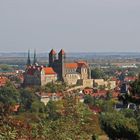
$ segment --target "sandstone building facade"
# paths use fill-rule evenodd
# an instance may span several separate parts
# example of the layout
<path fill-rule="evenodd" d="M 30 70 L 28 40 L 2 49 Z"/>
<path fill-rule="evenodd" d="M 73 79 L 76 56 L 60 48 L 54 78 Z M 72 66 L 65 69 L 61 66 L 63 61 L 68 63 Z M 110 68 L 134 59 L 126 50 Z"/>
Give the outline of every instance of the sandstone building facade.
<path fill-rule="evenodd" d="M 48 67 L 43 66 L 39 66 L 37 63 L 36 53 L 34 53 L 34 57 L 33 64 L 31 64 L 30 55 L 29 51 L 28 53 L 27 66 L 24 75 L 24 84 L 25 86 L 32 85 L 44 85 L 50 82 L 58 80 L 66 82 L 69 85 L 75 85 L 82 82 L 81 81 L 81 80 L 88 81 L 89 84 L 90 74 L 90 69 L 88 63 L 84 61 L 81 61 L 67 62 L 66 58 L 66 54 L 62 48 L 58 54 L 52 49 L 49 54 L 49 63 Z"/>

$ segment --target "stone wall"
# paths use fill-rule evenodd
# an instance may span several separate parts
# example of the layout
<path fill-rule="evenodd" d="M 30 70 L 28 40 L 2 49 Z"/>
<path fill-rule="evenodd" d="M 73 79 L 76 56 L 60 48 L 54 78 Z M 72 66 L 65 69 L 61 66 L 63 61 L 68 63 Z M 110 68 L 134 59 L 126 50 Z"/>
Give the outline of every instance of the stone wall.
<path fill-rule="evenodd" d="M 80 75 L 78 74 L 66 74 L 65 78 L 65 82 L 69 85 L 76 85 L 77 84 L 77 80 L 81 79 L 80 78 Z"/>
<path fill-rule="evenodd" d="M 93 79 L 80 79 L 79 81 L 78 79 L 78 83 L 77 81 L 78 85 L 82 85 L 84 87 L 89 87 L 93 88 Z"/>

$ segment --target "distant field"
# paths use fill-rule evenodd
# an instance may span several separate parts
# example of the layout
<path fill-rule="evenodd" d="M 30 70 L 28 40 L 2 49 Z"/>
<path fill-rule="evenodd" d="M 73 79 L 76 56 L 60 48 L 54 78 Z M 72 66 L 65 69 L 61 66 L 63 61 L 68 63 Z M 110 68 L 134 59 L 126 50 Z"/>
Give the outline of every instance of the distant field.
<path fill-rule="evenodd" d="M 121 57 L 124 58 L 140 58 L 140 52 L 136 53 L 138 52 L 88 52 L 90 53 L 86 52 L 78 52 L 72 53 L 66 52 L 66 55 L 70 58 L 101 58 L 106 57 L 106 58 L 108 57 L 117 58 Z M 12 53 L 6 53 L 6 52 L 4 53 L 0 52 L 0 56 L 1 58 L 4 57 L 17 57 L 26 58 L 28 54 L 24 52 L 19 52 L 21 53 L 16 52 Z M 48 56 L 48 52 L 43 52 L 45 53 L 37 53 L 37 57 L 42 57 L 47 58 Z M 31 53 L 31 57 L 33 57 L 33 53 Z"/>
<path fill-rule="evenodd" d="M 17 65 L 26 65 L 27 58 L 23 57 L 0 57 L 0 64 L 4 64 Z M 44 58 L 38 58 L 38 62 L 41 64 L 46 64 L 48 59 Z M 32 58 L 31 59 L 32 61 Z"/>
<path fill-rule="evenodd" d="M 79 59 L 86 60 L 91 64 L 102 64 L 109 63 L 113 64 L 118 63 L 131 63 L 140 64 L 140 53 L 109 53 L 105 52 L 107 53 L 66 53 L 66 57 L 68 61 L 79 60 Z M 0 64 L 20 65 L 26 65 L 27 57 L 27 53 L 0 53 Z M 37 56 L 38 63 L 41 65 L 47 65 L 48 63 L 48 53 L 38 53 Z M 31 60 L 33 60 L 33 54 L 31 54 Z"/>

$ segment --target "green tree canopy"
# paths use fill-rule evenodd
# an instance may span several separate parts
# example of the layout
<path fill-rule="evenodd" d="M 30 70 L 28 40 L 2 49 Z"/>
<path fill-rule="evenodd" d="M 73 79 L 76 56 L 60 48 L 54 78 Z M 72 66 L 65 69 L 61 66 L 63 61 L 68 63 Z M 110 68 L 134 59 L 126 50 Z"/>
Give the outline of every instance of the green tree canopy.
<path fill-rule="evenodd" d="M 5 86 L 0 88 L 0 101 L 1 103 L 9 105 L 18 104 L 20 99 L 19 98 L 20 96 L 19 91 L 15 88 L 13 84 L 9 82 L 7 82 Z"/>
<path fill-rule="evenodd" d="M 139 140 L 140 138 L 139 131 L 138 127 L 137 122 L 134 118 L 126 118 L 122 113 L 118 112 L 113 112 L 111 113 L 106 113 L 101 115 L 100 120 L 102 129 L 106 132 L 106 134 L 113 140 L 122 139 L 133 140 L 131 139 L 135 140 Z"/>
<path fill-rule="evenodd" d="M 42 89 L 43 91 L 52 93 L 57 92 L 63 92 L 66 88 L 66 84 L 64 83 L 58 83 L 60 82 L 57 83 L 51 82 L 42 87 Z"/>
<path fill-rule="evenodd" d="M 105 73 L 103 72 L 104 71 L 98 68 L 94 68 L 96 69 L 92 69 L 91 72 L 91 78 L 96 79 L 100 79 L 105 77 Z"/>
<path fill-rule="evenodd" d="M 36 103 L 35 102 L 38 102 L 39 100 L 39 99 L 31 89 L 27 88 L 25 89 L 21 89 L 20 92 L 20 96 L 21 110 L 30 110 L 32 106 L 33 101 L 34 103 L 34 105 L 34 107 Z"/>

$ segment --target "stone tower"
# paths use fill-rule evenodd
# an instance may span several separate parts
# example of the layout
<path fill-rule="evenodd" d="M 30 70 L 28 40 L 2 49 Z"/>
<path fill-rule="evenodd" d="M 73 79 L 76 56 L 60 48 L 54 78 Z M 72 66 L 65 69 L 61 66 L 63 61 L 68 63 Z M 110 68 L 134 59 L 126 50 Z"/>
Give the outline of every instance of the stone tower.
<path fill-rule="evenodd" d="M 62 48 L 58 54 L 58 58 L 60 67 L 60 79 L 63 80 L 64 80 L 65 72 L 65 56 L 66 58 L 64 50 Z"/>
<path fill-rule="evenodd" d="M 52 49 L 49 54 L 49 66 L 52 67 L 54 62 L 56 59 L 56 52 Z"/>

